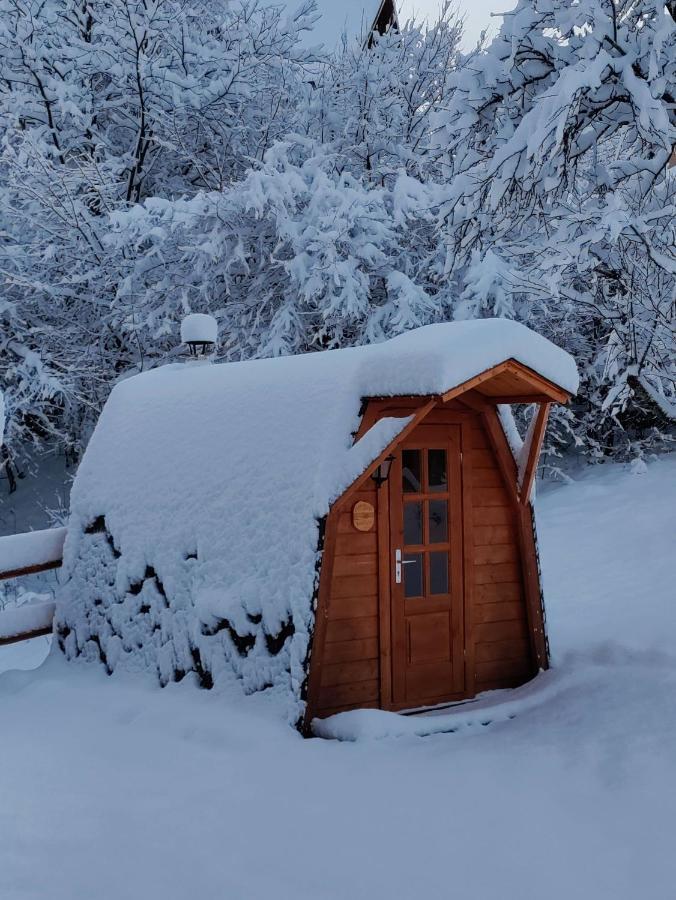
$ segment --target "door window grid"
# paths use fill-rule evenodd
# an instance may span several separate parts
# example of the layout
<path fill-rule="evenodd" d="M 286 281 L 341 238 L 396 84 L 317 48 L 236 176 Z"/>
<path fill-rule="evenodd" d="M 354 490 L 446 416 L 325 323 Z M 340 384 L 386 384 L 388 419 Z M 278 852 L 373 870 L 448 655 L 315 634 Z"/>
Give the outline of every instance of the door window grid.
<path fill-rule="evenodd" d="M 409 598 L 420 597 L 426 594 L 441 595 L 449 593 L 449 509 L 450 497 L 447 472 L 448 466 L 447 451 L 441 448 L 431 448 L 424 451 L 415 449 L 402 451 L 403 524 L 404 538 L 403 567 L 404 597 Z"/>

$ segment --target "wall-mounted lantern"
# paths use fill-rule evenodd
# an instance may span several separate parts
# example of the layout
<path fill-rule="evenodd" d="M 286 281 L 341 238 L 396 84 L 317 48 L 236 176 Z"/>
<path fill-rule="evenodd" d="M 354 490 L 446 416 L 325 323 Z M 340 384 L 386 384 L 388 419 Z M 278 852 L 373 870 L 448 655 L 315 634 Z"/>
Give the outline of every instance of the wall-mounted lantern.
<path fill-rule="evenodd" d="M 371 476 L 371 477 L 375 482 L 378 487 L 387 481 L 394 458 L 393 454 L 386 457 L 374 471 Z"/>

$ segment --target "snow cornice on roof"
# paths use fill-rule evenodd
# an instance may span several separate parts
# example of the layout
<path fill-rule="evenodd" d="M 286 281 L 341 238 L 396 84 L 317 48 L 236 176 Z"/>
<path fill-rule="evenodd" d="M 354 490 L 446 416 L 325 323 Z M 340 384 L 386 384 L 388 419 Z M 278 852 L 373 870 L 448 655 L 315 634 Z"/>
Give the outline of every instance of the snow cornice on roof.
<path fill-rule="evenodd" d="M 578 390 L 579 380 L 576 364 L 568 353 L 525 326 L 507 319 L 494 318 L 472 321 L 434 324 L 415 329 L 380 343 L 352 348 L 316 352 L 235 363 L 221 363 L 210 369 L 213 378 L 243 378 L 257 384 L 260 377 L 293 379 L 302 370 L 309 376 L 312 372 L 333 374 L 346 389 L 348 381 L 361 398 L 393 396 L 447 396 L 460 392 L 462 386 L 483 375 L 517 363 L 570 396 Z M 136 377 L 155 377 L 178 371 L 190 374 L 190 367 L 170 365 Z"/>

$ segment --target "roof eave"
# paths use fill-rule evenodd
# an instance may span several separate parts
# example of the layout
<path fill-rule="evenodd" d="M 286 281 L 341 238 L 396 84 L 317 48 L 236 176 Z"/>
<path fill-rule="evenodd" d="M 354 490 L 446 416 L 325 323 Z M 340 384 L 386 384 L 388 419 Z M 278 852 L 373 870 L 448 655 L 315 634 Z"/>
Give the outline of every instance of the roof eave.
<path fill-rule="evenodd" d="M 515 359 L 511 358 L 478 374 L 441 394 L 416 393 L 386 396 L 380 395 L 366 395 L 362 397 L 362 412 L 368 401 L 377 399 L 416 398 L 421 400 L 434 398 L 443 402 L 447 402 L 473 390 L 482 394 L 487 401 L 494 403 L 521 403 L 554 402 L 567 405 L 572 396 L 571 392 L 541 375 Z M 514 380 L 520 382 L 518 391 L 514 389 Z M 505 376 L 512 380 L 506 381 Z M 508 383 L 511 387 L 506 389 Z"/>

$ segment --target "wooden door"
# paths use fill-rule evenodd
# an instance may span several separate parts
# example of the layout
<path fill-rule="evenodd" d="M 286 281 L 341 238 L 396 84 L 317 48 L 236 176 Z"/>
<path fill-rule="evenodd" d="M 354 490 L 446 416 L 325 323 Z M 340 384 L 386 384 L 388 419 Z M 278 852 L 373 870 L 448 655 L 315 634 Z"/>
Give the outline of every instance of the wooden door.
<path fill-rule="evenodd" d="M 461 425 L 429 426 L 422 425 L 399 448 L 389 478 L 390 489 L 392 673 L 393 705 L 397 708 L 410 708 L 438 703 L 462 696 L 465 686 L 463 607 L 463 569 Z"/>

